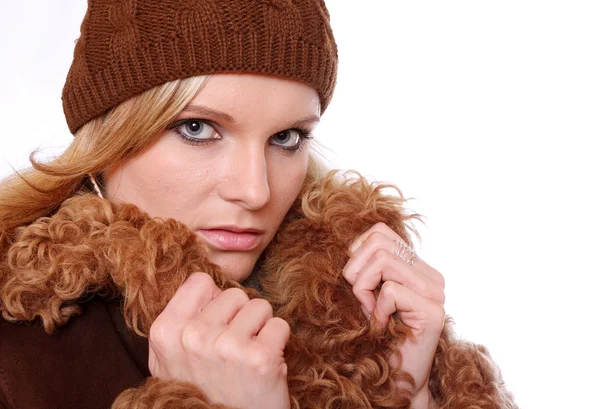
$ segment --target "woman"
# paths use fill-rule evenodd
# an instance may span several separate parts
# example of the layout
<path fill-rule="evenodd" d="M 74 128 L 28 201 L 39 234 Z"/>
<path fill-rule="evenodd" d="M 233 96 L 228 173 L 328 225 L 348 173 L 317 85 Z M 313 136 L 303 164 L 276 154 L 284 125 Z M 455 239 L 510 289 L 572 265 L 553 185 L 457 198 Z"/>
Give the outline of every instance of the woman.
<path fill-rule="evenodd" d="M 75 140 L 59 159 L 4 181 L 0 199 L 0 306 L 4 320 L 0 328 L 0 407 L 109 407 L 267 407 L 514 407 L 484 349 L 456 341 L 445 326 L 443 276 L 418 257 L 410 247 L 407 224 L 413 216 L 402 211 L 402 196 L 387 196 L 361 178 L 326 174 L 310 151 L 311 134 L 331 99 L 336 78 L 337 54 L 325 4 L 320 0 L 243 2 L 239 1 L 90 1 L 63 94 L 64 111 Z"/>

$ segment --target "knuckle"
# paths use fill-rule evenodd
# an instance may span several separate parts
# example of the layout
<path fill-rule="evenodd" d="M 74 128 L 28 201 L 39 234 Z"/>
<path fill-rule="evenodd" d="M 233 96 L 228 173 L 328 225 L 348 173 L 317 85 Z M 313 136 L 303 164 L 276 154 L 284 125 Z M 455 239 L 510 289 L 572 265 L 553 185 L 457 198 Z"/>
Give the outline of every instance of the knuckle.
<path fill-rule="evenodd" d="M 188 280 L 200 286 L 213 285 L 215 284 L 213 279 L 209 274 L 202 272 L 196 272 L 191 274 L 188 278 Z"/>
<path fill-rule="evenodd" d="M 230 360 L 234 357 L 242 356 L 245 354 L 240 354 L 240 345 L 237 340 L 230 332 L 226 331 L 217 337 L 215 341 L 214 348 L 214 353 L 219 359 L 223 361 Z"/>
<path fill-rule="evenodd" d="M 155 345 L 160 346 L 164 345 L 165 341 L 165 336 L 166 332 L 162 324 L 157 320 L 151 325 L 149 333 L 149 338 Z"/>
<path fill-rule="evenodd" d="M 443 288 L 445 288 L 445 279 L 443 275 L 436 269 L 434 267 L 428 266 L 430 273 L 435 281 Z"/>
<path fill-rule="evenodd" d="M 372 241 L 378 243 L 376 244 L 380 244 L 383 243 L 386 239 L 386 237 L 381 231 L 377 230 L 373 232 L 369 235 L 369 236 Z"/>
<path fill-rule="evenodd" d="M 247 362 L 252 369 L 252 370 L 262 376 L 269 374 L 272 370 L 274 358 L 272 353 L 268 349 L 261 347 L 254 347 L 249 349 L 247 358 Z"/>
<path fill-rule="evenodd" d="M 283 319 L 278 317 L 275 317 L 268 320 L 273 322 L 277 327 L 278 332 L 285 335 L 289 336 L 291 333 L 291 328 L 288 322 Z"/>
<path fill-rule="evenodd" d="M 363 286 L 355 285 L 352 287 L 352 291 L 355 296 L 360 299 L 361 298 L 359 298 L 363 290 L 362 287 Z"/>
<path fill-rule="evenodd" d="M 396 283 L 392 281 L 386 281 L 382 284 L 380 292 L 380 296 L 388 297 L 393 296 L 395 291 L 396 285 Z"/>
<path fill-rule="evenodd" d="M 166 320 L 162 319 L 158 317 L 151 326 L 149 332 L 149 338 L 155 347 L 162 349 L 168 346 L 172 341 L 173 337 L 173 333 L 172 329 Z"/>
<path fill-rule="evenodd" d="M 387 224 L 383 222 L 378 222 L 372 227 L 378 232 L 380 232 L 385 229 L 388 228 Z"/>
<path fill-rule="evenodd" d="M 433 313 L 436 318 L 438 318 L 442 323 L 445 317 L 445 309 L 443 305 L 435 303 L 433 307 Z"/>
<path fill-rule="evenodd" d="M 205 326 L 198 322 L 194 322 L 196 323 L 186 325 L 183 329 L 181 335 L 181 346 L 186 353 L 191 353 L 196 354 L 201 351 L 205 350 L 205 348 L 207 333 Z"/>
<path fill-rule="evenodd" d="M 414 284 L 416 289 L 418 293 L 423 295 L 429 298 L 436 298 L 439 293 L 438 292 L 440 288 L 438 284 L 434 281 L 424 277 L 420 279 L 414 276 Z"/>
<path fill-rule="evenodd" d="M 373 259 L 378 262 L 381 262 L 389 259 L 390 257 L 390 253 L 384 249 L 379 248 L 381 249 L 376 250 L 373 255 Z"/>
<path fill-rule="evenodd" d="M 445 288 L 445 279 L 443 275 L 441 273 L 437 272 L 439 276 L 439 278 L 440 284 L 443 289 Z"/>
<path fill-rule="evenodd" d="M 437 293 L 436 296 L 436 300 L 439 300 L 440 304 L 443 306 L 446 298 L 445 293 L 442 287 L 438 287 Z"/>
<path fill-rule="evenodd" d="M 249 297 L 248 296 L 242 289 L 238 288 L 229 288 L 222 293 L 227 295 L 237 300 L 247 302 L 249 301 Z"/>
<path fill-rule="evenodd" d="M 433 301 L 442 305 L 445 303 L 445 294 L 442 288 L 436 285 L 430 286 L 424 285 L 422 291 L 421 289 L 421 294 L 423 294 L 429 299 L 433 300 Z"/>
<path fill-rule="evenodd" d="M 279 317 L 275 317 L 271 319 L 271 320 L 275 322 L 283 329 L 287 331 L 291 331 L 289 323 L 285 320 Z"/>
<path fill-rule="evenodd" d="M 258 310 L 262 312 L 266 312 L 272 315 L 273 311 L 273 309 L 271 305 L 267 300 L 261 298 L 257 298 L 249 301 L 249 304 L 256 307 L 257 309 Z"/>
<path fill-rule="evenodd" d="M 271 304 L 265 299 L 261 298 L 256 298 L 249 301 L 249 303 L 250 303 L 257 306 L 257 307 L 266 309 L 270 309 L 272 310 Z"/>

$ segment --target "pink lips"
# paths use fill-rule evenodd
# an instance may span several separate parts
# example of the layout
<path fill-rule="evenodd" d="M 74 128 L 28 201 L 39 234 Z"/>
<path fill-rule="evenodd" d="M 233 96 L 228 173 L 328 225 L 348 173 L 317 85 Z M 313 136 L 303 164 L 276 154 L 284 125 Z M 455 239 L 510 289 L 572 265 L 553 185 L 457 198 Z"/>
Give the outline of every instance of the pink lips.
<path fill-rule="evenodd" d="M 219 249 L 230 251 L 248 251 L 253 249 L 259 244 L 261 233 L 255 229 L 245 230 L 235 228 L 223 227 L 224 228 L 204 229 L 197 230 L 210 244 Z"/>

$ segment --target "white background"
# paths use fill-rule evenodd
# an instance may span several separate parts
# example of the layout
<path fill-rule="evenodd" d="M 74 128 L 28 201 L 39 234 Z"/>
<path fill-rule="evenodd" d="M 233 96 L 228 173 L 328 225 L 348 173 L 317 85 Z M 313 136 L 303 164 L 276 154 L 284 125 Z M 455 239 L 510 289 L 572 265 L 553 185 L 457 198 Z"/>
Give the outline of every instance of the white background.
<path fill-rule="evenodd" d="M 423 238 L 418 248 L 421 256 L 441 271 L 447 279 L 447 312 L 455 318 L 459 335 L 487 346 L 503 371 L 504 379 L 522 408 L 600 407 L 597 391 L 600 379 L 597 343 L 599 305 L 598 298 L 600 207 L 598 178 L 600 171 L 597 148 L 600 133 L 600 7 L 596 1 L 509 0 L 497 1 L 459 1 L 327 0 L 339 49 L 340 63 L 337 91 L 319 129 L 318 138 L 332 151 L 327 154 L 337 166 L 354 168 L 375 179 L 395 182 L 411 200 L 411 208 L 427 216 L 426 226 L 418 226 Z M 86 5 L 84 0 L 0 0 L 0 177 L 27 164 L 28 153 L 41 146 L 42 157 L 58 151 L 71 141 L 61 109 L 60 95 Z"/>

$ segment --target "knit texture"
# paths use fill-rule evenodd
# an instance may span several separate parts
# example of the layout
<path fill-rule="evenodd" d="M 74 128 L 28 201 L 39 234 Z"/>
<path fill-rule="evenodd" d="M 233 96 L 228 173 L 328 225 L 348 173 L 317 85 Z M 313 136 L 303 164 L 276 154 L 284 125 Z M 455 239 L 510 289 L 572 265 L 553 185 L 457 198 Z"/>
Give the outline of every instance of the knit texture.
<path fill-rule="evenodd" d="M 187 77 L 214 73 L 239 72 L 274 75 L 302 82 L 315 88 L 320 98 L 322 113 L 330 102 L 336 82 L 338 57 L 337 50 L 324 0 L 89 0 L 87 12 L 81 26 L 81 35 L 75 46 L 74 57 L 62 94 L 63 107 L 69 128 L 73 134 L 84 124 L 129 98 L 168 81 Z"/>

